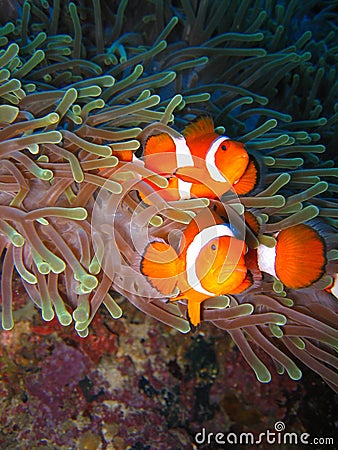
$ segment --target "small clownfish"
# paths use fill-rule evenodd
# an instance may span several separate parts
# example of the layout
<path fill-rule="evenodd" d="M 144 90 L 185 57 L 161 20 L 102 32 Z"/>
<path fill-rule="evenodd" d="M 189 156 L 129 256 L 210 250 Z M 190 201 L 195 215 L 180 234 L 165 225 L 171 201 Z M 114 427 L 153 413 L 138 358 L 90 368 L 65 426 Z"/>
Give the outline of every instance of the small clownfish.
<path fill-rule="evenodd" d="M 326 246 L 324 240 L 314 228 L 305 224 L 299 224 L 278 232 L 275 236 L 277 243 L 275 247 L 270 248 L 262 244 L 257 247 L 257 263 L 260 270 L 269 274 L 280 280 L 287 288 L 296 289 L 304 288 L 310 286 L 322 277 L 325 273 L 326 259 Z"/>
<path fill-rule="evenodd" d="M 217 134 L 214 130 L 213 120 L 208 116 L 204 116 L 187 125 L 183 131 L 183 137 L 176 138 L 166 133 L 150 136 L 144 146 L 143 157 L 147 168 L 167 178 L 175 177 L 179 180 L 177 184 L 176 193 L 172 192 L 173 200 L 179 200 L 194 197 L 219 198 L 226 192 L 233 187 L 238 195 L 248 194 L 258 185 L 258 170 L 254 159 L 246 151 L 244 144 L 233 140 L 226 136 Z"/>
<path fill-rule="evenodd" d="M 273 236 L 276 238 L 276 246 L 271 248 L 260 243 L 257 248 L 250 246 L 250 233 L 257 237 L 261 234 L 261 226 L 256 216 L 252 211 L 247 210 L 243 213 L 246 226 L 246 243 L 248 248 L 245 257 L 245 262 L 254 285 L 259 285 L 262 279 L 262 272 L 268 273 L 278 279 L 288 288 L 297 289 L 309 287 L 321 278 L 325 274 L 327 260 L 326 257 L 326 245 L 324 240 L 320 233 L 313 227 L 309 225 L 303 224 L 296 225 L 280 231 Z M 222 203 L 217 201 L 213 201 L 210 207 L 224 220 L 226 220 L 227 214 Z M 336 273 L 332 285 L 326 289 L 337 297 L 338 291 L 338 278 Z M 308 259 L 311 254 L 311 260 Z"/>
<path fill-rule="evenodd" d="M 148 244 L 141 260 L 140 268 L 142 273 L 150 283 L 154 287 L 165 296 L 171 296 L 170 301 L 187 300 L 188 316 L 192 325 L 197 326 L 201 319 L 201 303 L 208 298 L 233 293 L 239 293 L 247 289 L 252 284 L 247 272 L 244 257 L 246 246 L 245 242 L 236 238 L 229 225 L 224 223 L 219 217 L 207 209 L 196 216 L 189 224 L 182 235 L 177 249 L 163 240 L 154 240 Z M 177 290 L 177 295 L 172 296 Z"/>

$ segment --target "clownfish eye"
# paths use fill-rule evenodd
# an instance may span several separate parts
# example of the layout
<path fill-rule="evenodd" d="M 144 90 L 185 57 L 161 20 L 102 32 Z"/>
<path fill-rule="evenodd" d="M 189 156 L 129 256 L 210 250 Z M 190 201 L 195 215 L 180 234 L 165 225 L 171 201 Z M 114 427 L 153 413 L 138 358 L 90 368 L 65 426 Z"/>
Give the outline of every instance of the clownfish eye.
<path fill-rule="evenodd" d="M 216 250 L 216 246 L 217 245 L 213 244 L 211 245 L 211 249 L 215 251 Z"/>
<path fill-rule="evenodd" d="M 226 144 L 225 146 L 224 143 L 221 147 L 221 148 L 223 151 L 227 150 Z"/>

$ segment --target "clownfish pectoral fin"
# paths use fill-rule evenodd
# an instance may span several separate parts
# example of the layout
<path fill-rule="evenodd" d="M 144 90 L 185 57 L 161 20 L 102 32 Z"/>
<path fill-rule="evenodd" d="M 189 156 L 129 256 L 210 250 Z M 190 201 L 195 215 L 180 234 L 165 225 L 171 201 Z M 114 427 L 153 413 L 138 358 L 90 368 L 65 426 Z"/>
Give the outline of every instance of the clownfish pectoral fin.
<path fill-rule="evenodd" d="M 248 273 L 252 280 L 253 285 L 258 286 L 261 284 L 262 278 L 262 273 L 258 265 L 257 254 L 257 249 L 254 249 L 249 247 L 247 252 L 244 257 L 245 259 L 245 263 L 247 267 Z"/>
<path fill-rule="evenodd" d="M 245 211 L 244 213 L 244 217 L 246 226 L 246 242 L 248 247 L 251 248 L 257 248 L 259 245 L 259 241 L 257 238 L 260 232 L 261 224 L 258 219 L 253 212 L 249 211 Z"/>
<path fill-rule="evenodd" d="M 201 303 L 199 302 L 192 301 L 188 300 L 188 318 L 191 324 L 195 327 L 200 323 L 201 319 Z"/>
<path fill-rule="evenodd" d="M 254 190 L 257 186 L 259 182 L 259 169 L 257 164 L 255 160 L 250 155 L 249 163 L 244 173 L 238 181 L 234 185 L 235 192 L 239 195 L 245 195 L 249 193 Z"/>
<path fill-rule="evenodd" d="M 151 202 L 151 195 L 146 195 L 140 188 L 137 192 L 138 199 L 147 205 L 150 206 L 154 203 Z M 161 188 L 156 184 L 152 182 L 149 178 L 145 178 L 144 177 L 143 182 L 151 187 L 154 191 L 158 191 L 161 192 Z"/>
<path fill-rule="evenodd" d="M 244 213 L 244 217 L 246 225 L 247 225 L 254 234 L 256 236 L 258 236 L 260 229 L 261 226 L 256 216 L 250 211 L 245 211 Z"/>
<path fill-rule="evenodd" d="M 190 183 L 202 183 L 206 176 L 206 173 L 204 169 L 195 167 L 185 166 L 186 167 L 181 167 L 176 170 L 174 174 L 174 176 L 175 176 L 181 180 Z"/>
<path fill-rule="evenodd" d="M 136 190 L 136 195 L 139 201 L 142 202 L 147 205 L 150 206 L 152 205 L 151 201 L 149 201 L 148 196 L 144 195 L 142 191 L 138 190 L 137 192 Z"/>
<path fill-rule="evenodd" d="M 182 133 L 184 137 L 188 140 L 194 140 L 206 135 L 207 134 L 215 133 L 214 128 L 214 124 L 212 118 L 209 116 L 203 116 L 196 119 L 187 125 L 184 129 Z"/>
<path fill-rule="evenodd" d="M 253 279 L 250 273 L 248 272 L 245 278 L 242 283 L 233 290 L 232 289 L 231 294 L 239 294 L 243 292 L 253 285 Z"/>
<path fill-rule="evenodd" d="M 277 237 L 275 267 L 276 275 L 285 286 L 294 289 L 303 288 L 309 286 L 318 280 L 324 274 L 326 262 L 326 249 L 325 242 L 316 230 L 310 226 L 303 224 L 299 224 L 281 231 Z"/>
<path fill-rule="evenodd" d="M 201 303 L 206 299 L 205 295 L 201 296 L 196 291 L 192 294 L 190 290 L 188 290 L 170 299 L 172 301 L 183 300 L 187 300 L 187 316 L 190 323 L 195 328 L 201 321 Z M 198 295 L 199 299 L 194 296 Z M 190 296 L 193 295 L 193 297 Z"/>
<path fill-rule="evenodd" d="M 173 293 L 177 283 L 178 271 L 178 257 L 173 247 L 162 241 L 153 241 L 147 245 L 145 252 L 141 260 L 140 268 L 142 273 L 147 279 L 153 287 L 154 287 L 160 292 L 165 295 L 170 295 Z"/>

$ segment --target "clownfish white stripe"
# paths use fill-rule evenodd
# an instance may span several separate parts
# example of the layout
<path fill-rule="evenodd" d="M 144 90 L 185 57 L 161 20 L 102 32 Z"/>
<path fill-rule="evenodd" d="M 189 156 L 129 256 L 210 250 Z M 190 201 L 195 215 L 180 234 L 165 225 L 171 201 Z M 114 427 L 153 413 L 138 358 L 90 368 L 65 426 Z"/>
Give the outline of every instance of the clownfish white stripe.
<path fill-rule="evenodd" d="M 178 178 L 177 180 L 178 182 L 178 189 L 180 197 L 180 199 L 190 199 L 191 197 L 191 191 L 192 183 L 190 182 L 186 182 Z"/>
<path fill-rule="evenodd" d="M 276 248 L 275 246 L 271 248 L 266 246 L 262 244 L 260 244 L 257 249 L 257 260 L 260 271 L 268 273 L 273 276 L 277 278 L 278 278 L 275 271 L 276 252 Z"/>
<path fill-rule="evenodd" d="M 177 168 L 179 168 L 189 166 L 194 166 L 193 157 L 184 137 L 178 138 L 171 136 L 175 144 L 176 148 L 176 156 Z"/>
<path fill-rule="evenodd" d="M 220 145 L 227 140 L 231 139 L 230 138 L 226 136 L 220 136 L 214 140 L 208 151 L 205 159 L 208 172 L 213 180 L 221 182 L 225 182 L 227 181 L 219 170 L 216 165 L 215 158 L 216 153 Z"/>
<path fill-rule="evenodd" d="M 219 224 L 204 229 L 199 233 L 195 236 L 193 240 L 189 246 L 186 253 L 186 262 L 187 280 L 189 285 L 195 290 L 199 292 L 207 295 L 214 296 L 214 294 L 204 289 L 200 282 L 196 272 L 196 260 L 202 248 L 215 238 L 224 236 L 235 237 L 229 226 L 223 224 Z"/>

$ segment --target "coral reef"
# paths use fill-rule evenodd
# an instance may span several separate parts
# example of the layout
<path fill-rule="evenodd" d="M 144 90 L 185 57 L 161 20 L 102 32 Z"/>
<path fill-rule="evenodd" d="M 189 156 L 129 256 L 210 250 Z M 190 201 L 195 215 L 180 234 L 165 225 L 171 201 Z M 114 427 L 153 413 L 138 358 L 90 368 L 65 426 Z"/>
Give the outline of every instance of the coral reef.
<path fill-rule="evenodd" d="M 103 308 L 96 316 L 91 326 L 91 332 L 86 339 L 79 338 L 70 327 L 60 327 L 56 319 L 46 323 L 33 309 L 17 322 L 14 330 L 3 332 L 1 342 L 1 409 L 7 413 L 1 416 L 0 441 L 2 448 L 23 448 L 27 447 L 68 449 L 129 448 L 154 449 L 179 448 L 194 449 L 195 435 L 204 427 L 210 432 L 258 433 L 274 429 L 274 422 L 284 421 L 288 432 L 307 432 L 313 436 L 333 436 L 335 404 L 332 400 L 332 392 L 315 374 L 305 370 L 302 380 L 296 382 L 287 377 L 273 377 L 269 384 L 257 383 L 254 374 L 247 369 L 244 359 L 224 333 L 212 325 L 204 324 L 204 335 L 186 336 L 146 316 L 124 300 L 122 304 L 124 316 L 116 322 Z M 18 296 L 26 296 L 18 285 Z M 221 448 L 206 445 L 199 448 Z M 265 443 L 256 448 L 267 448 Z"/>
<path fill-rule="evenodd" d="M 333 181 L 337 176 L 334 140 L 337 133 L 336 85 L 336 29 L 333 10 L 337 2 L 219 1 L 141 2 L 135 1 L 52 2 L 35 0 L 18 2 L 0 22 L 0 231 L 2 328 L 12 330 L 15 320 L 22 324 L 18 339 L 28 339 L 27 349 L 42 346 L 11 366 L 4 352 L 1 363 L 11 382 L 5 379 L 4 395 L 19 391 L 21 379 L 28 396 L 39 400 L 28 408 L 30 414 L 39 413 L 34 425 L 46 414 L 52 417 L 50 429 L 66 419 L 56 415 L 55 405 L 76 418 L 71 391 L 82 389 L 76 406 L 83 410 L 95 405 L 86 415 L 94 418 L 96 429 L 82 422 L 82 448 L 98 448 L 104 432 L 98 417 L 107 417 L 107 423 L 122 420 L 121 429 L 107 428 L 105 432 L 121 439 L 121 447 L 143 445 L 155 437 L 151 427 L 160 426 L 158 412 L 145 418 L 149 428 L 142 442 L 131 429 L 137 421 L 137 411 L 152 411 L 156 402 L 164 405 L 168 430 L 174 428 L 167 445 L 186 447 L 193 433 L 198 431 L 198 424 L 215 417 L 215 431 L 222 419 L 209 403 L 209 397 L 221 405 L 239 403 L 237 395 L 215 393 L 216 362 L 209 360 L 203 381 L 203 360 L 193 362 L 189 370 L 174 359 L 161 357 L 155 337 L 165 346 L 189 331 L 185 302 L 167 303 L 139 272 L 139 254 L 151 237 L 168 237 L 171 232 L 183 230 L 195 214 L 210 206 L 203 198 L 166 203 L 146 181 L 165 189 L 168 181 L 138 162 L 145 139 L 162 131 L 175 135 L 194 117 L 208 113 L 214 117 L 217 129 L 244 143 L 259 163 L 262 176 L 259 188 L 248 196 L 223 198 L 223 206 L 243 225 L 243 211 L 252 211 L 261 226 L 258 237 L 246 226 L 246 238 L 253 249 L 260 242 L 274 246 L 273 232 L 316 219 L 327 241 L 327 274 L 310 288 L 297 291 L 284 288 L 282 284 L 266 274 L 260 285 L 242 294 L 209 300 L 203 303 L 202 320 L 217 326 L 202 324 L 221 349 L 225 329 L 261 382 L 271 381 L 271 372 L 286 373 L 295 381 L 302 375 L 299 365 L 305 364 L 320 375 L 333 389 L 337 389 L 337 360 L 332 351 L 337 347 L 337 301 L 327 290 L 336 269 L 337 186 Z M 131 310 L 121 295 L 146 314 L 172 327 L 146 322 L 150 328 L 142 337 L 151 365 L 143 371 L 128 362 L 128 332 L 124 337 L 123 318 L 112 322 L 99 307 L 103 304 L 114 319 Z M 120 383 L 129 370 L 140 378 L 127 389 L 143 391 L 139 401 L 130 398 L 132 412 L 119 410 L 115 404 L 129 402 L 104 384 L 102 375 L 93 366 L 113 352 L 126 373 L 113 369 Z M 34 328 L 21 318 L 32 317 L 30 303 L 37 305 L 46 324 Z M 229 339 L 227 349 L 229 379 L 232 379 L 230 362 L 241 365 Z M 283 395 L 283 388 L 272 378 L 271 384 L 260 388 L 263 396 L 275 389 Z M 31 379 L 20 371 L 20 366 L 40 368 Z M 237 382 L 241 393 L 252 375 L 249 371 Z M 60 366 L 74 361 L 75 372 L 62 373 Z M 135 191 L 151 197 L 151 207 L 141 202 Z M 55 380 L 43 394 L 36 388 L 47 380 Z M 197 403 L 192 407 L 188 397 L 194 384 Z M 226 410 L 230 421 L 239 422 L 235 406 L 233 411 Z M 284 376 L 285 389 L 297 389 L 292 381 Z M 193 345 L 183 358 L 195 361 Z M 273 418 L 283 419 L 286 410 L 277 410 Z M 269 407 L 261 404 L 259 417 L 266 415 Z M 11 342 L 11 331 L 3 331 L 2 338 Z M 74 320 L 76 330 L 81 339 L 67 327 Z M 36 337 L 39 332 L 52 335 L 41 345 L 45 337 Z M 20 406 L 16 414 L 25 415 L 26 406 Z M 109 322 L 109 334 L 99 321 Z M 54 441 L 53 445 L 66 445 L 66 441 Z M 172 394 L 182 382 L 180 394 Z M 247 410 L 248 423 L 255 420 Z M 55 316 L 63 327 L 55 326 Z"/>

